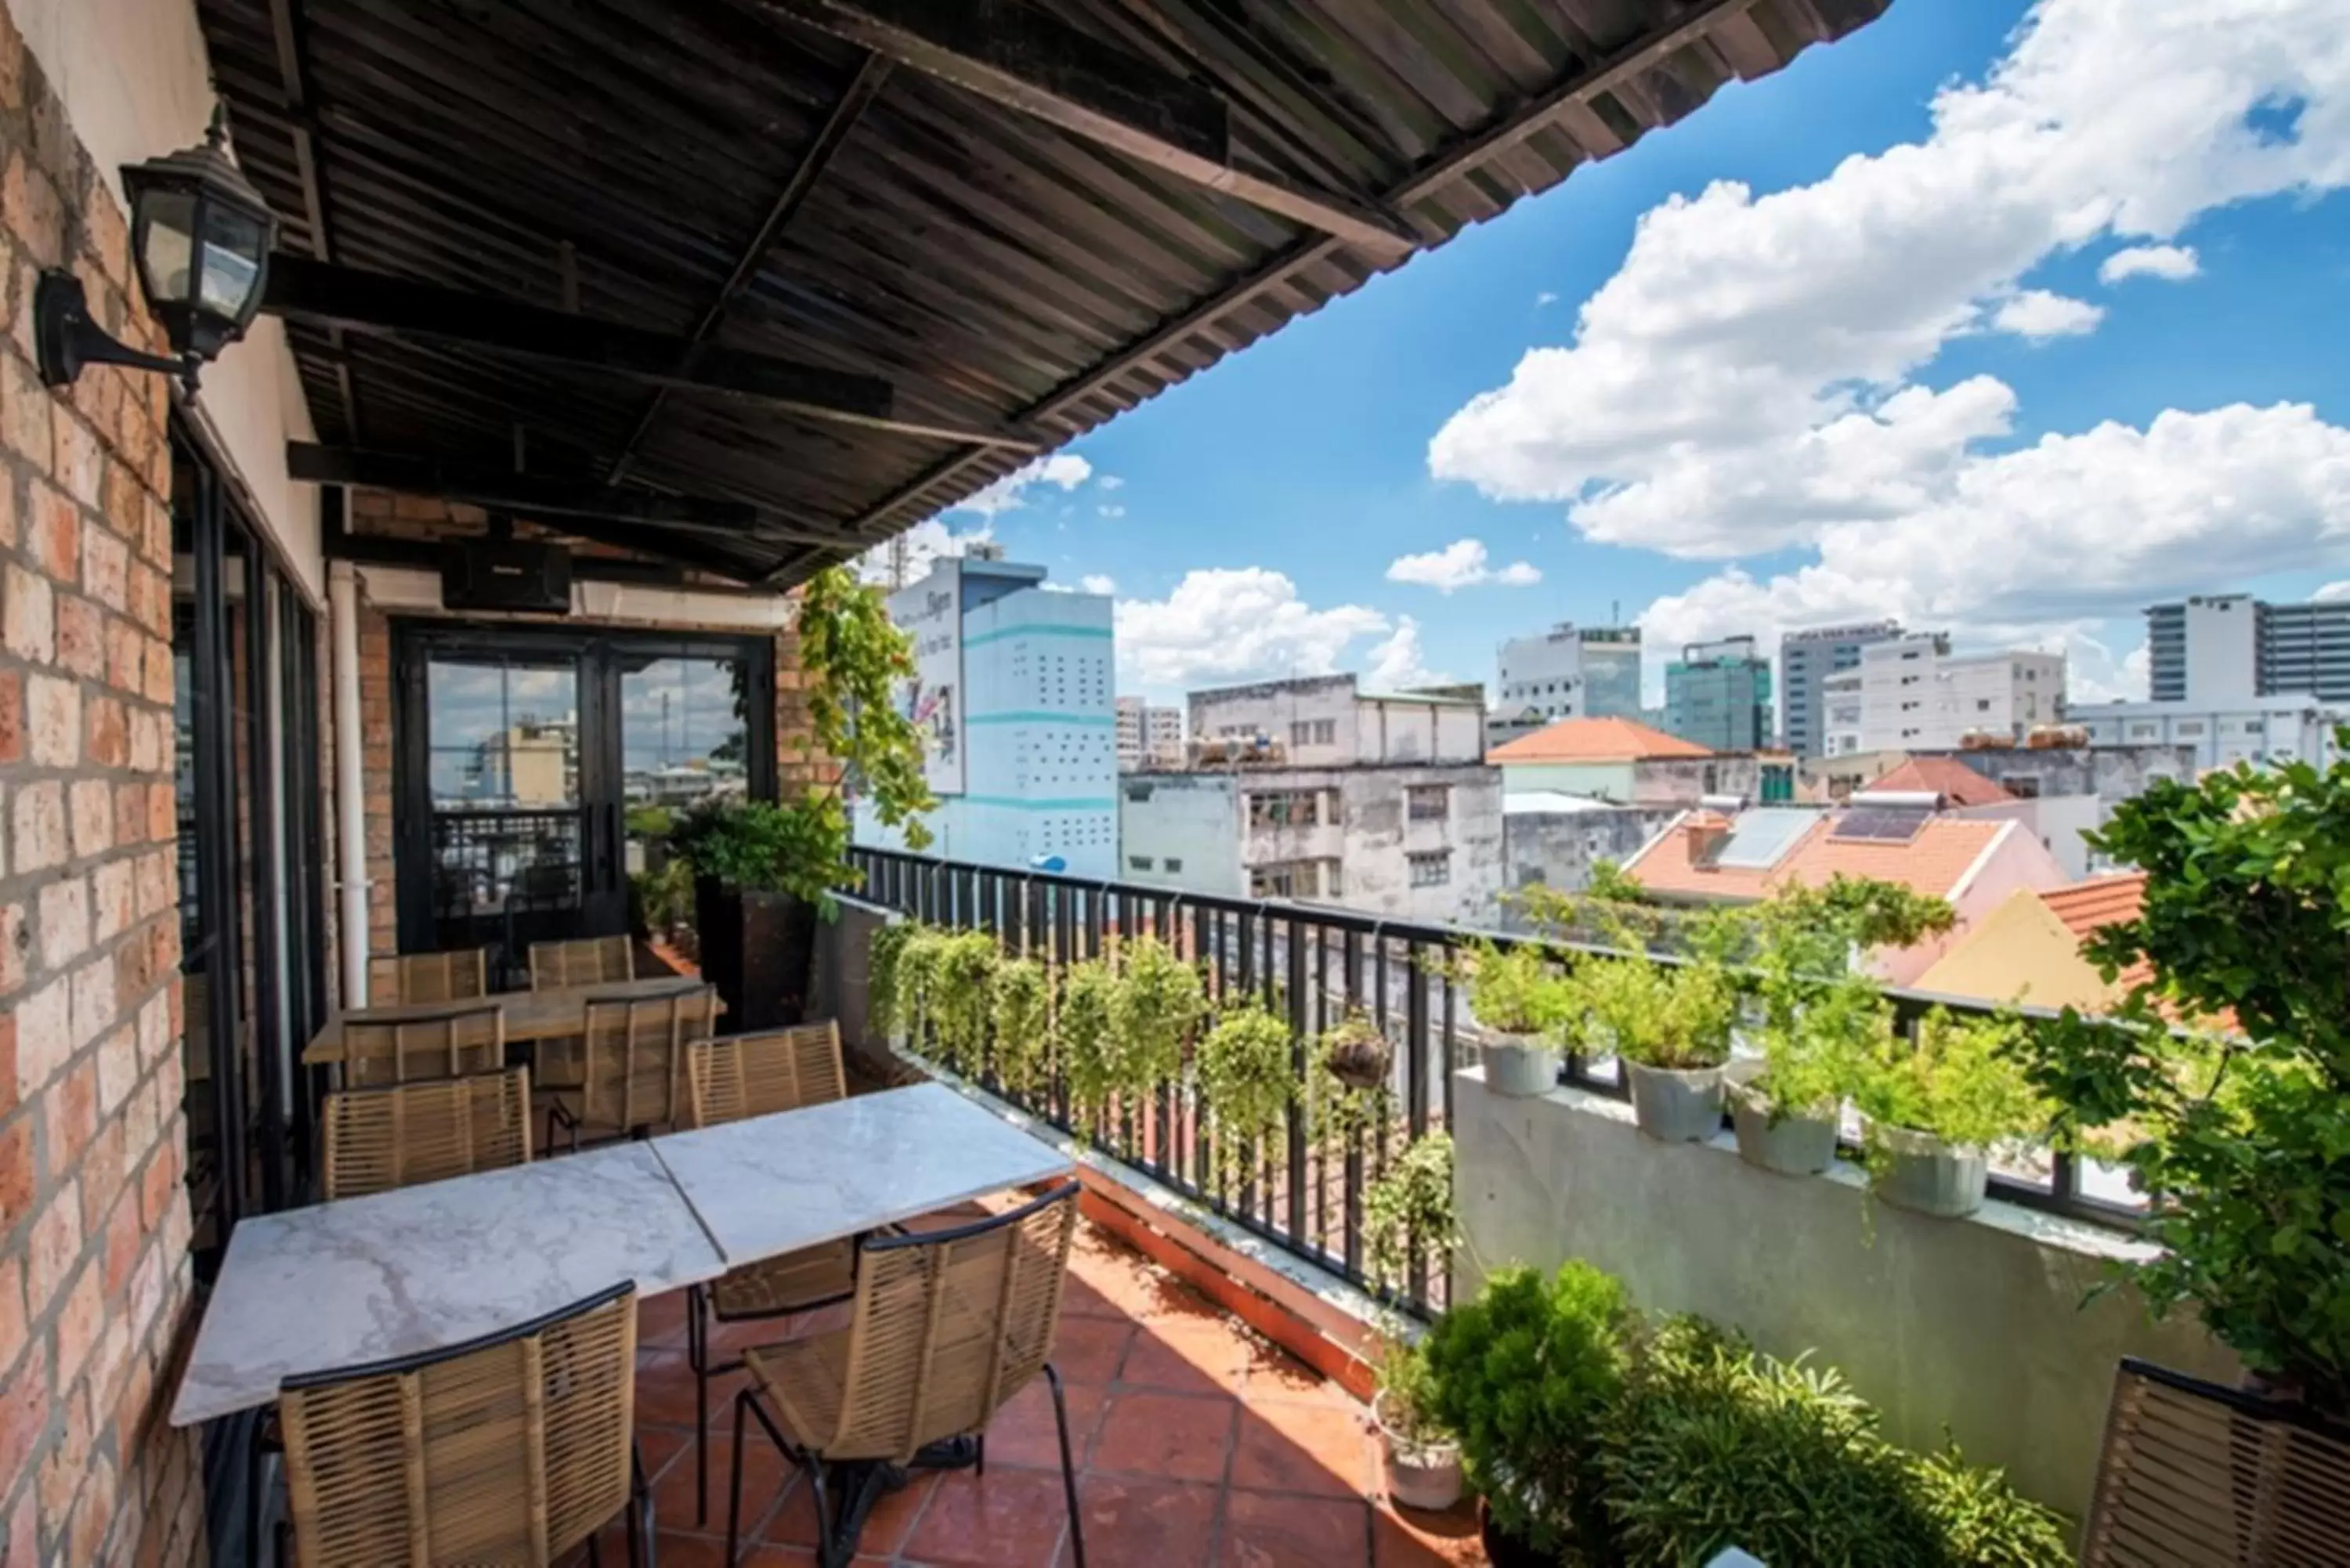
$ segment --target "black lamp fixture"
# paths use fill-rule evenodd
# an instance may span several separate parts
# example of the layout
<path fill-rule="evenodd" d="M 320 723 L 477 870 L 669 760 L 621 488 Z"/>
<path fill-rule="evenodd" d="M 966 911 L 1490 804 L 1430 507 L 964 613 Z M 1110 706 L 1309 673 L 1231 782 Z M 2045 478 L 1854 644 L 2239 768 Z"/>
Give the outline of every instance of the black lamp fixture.
<path fill-rule="evenodd" d="M 88 364 L 115 364 L 179 375 L 192 393 L 201 366 L 244 335 L 262 299 L 277 222 L 266 202 L 227 155 L 223 112 L 216 107 L 204 143 L 121 170 L 132 213 L 132 252 L 148 303 L 164 327 L 172 355 L 149 355 L 115 340 L 90 317 L 83 286 L 71 271 L 55 268 L 40 275 L 36 299 L 36 336 L 41 379 L 51 387 L 69 385 Z"/>

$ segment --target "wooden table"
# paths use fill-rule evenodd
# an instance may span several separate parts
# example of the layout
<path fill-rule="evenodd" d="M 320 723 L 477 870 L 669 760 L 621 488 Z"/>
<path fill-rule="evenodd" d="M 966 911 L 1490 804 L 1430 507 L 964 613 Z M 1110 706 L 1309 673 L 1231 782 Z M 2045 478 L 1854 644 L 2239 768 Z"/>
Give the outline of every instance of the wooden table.
<path fill-rule="evenodd" d="M 587 1006 L 590 1000 L 645 999 L 700 987 L 704 982 L 689 976 L 671 975 L 584 986 L 494 993 L 483 998 L 433 1002 L 397 1004 L 334 1012 L 303 1052 L 305 1065 L 338 1064 L 344 1061 L 344 1029 L 347 1023 L 396 1023 L 444 1013 L 455 1008 L 497 1003 L 504 1012 L 504 1038 L 510 1043 L 529 1043 L 576 1036 L 584 1033 Z"/>

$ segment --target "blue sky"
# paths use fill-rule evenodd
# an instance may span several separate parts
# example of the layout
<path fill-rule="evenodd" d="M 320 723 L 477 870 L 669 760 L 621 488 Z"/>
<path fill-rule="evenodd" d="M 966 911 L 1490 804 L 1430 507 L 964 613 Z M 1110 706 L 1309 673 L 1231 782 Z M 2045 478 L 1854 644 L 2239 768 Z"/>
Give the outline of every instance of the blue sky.
<path fill-rule="evenodd" d="M 2294 599 L 2350 581 L 2350 44 L 2335 1 L 1898 0 L 1881 21 L 1759 84 L 1730 88 L 1697 114 L 1179 387 L 940 523 L 1118 597 L 1122 688 L 1162 697 L 1234 680 L 1334 669 L 1492 680 L 1495 641 L 1560 619 L 1640 618 L 1653 652 L 1688 639 L 1890 614 L 1980 647 L 2024 642 L 2072 652 L 2076 696 L 2143 695 L 2137 607 L 2163 597 L 2240 587 Z"/>

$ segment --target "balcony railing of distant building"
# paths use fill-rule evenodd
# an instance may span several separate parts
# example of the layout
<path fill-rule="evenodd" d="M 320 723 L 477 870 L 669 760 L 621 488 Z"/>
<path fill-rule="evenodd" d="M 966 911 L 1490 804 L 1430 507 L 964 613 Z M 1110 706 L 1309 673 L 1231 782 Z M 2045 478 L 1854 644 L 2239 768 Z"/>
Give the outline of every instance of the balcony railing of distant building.
<path fill-rule="evenodd" d="M 1253 993 L 1287 1016 L 1299 1073 L 1306 1072 L 1307 1044 L 1358 1009 L 1385 1033 L 1394 1052 L 1389 1081 L 1394 1114 L 1385 1127 L 1316 1137 L 1294 1108 L 1284 1136 L 1263 1150 L 1245 1179 L 1232 1179 L 1215 1158 L 1191 1093 L 1163 1085 L 1149 1107 L 1135 1107 L 1087 1131 L 1101 1150 L 1243 1229 L 1367 1290 L 1363 1189 L 1414 1137 L 1451 1125 L 1453 1071 L 1478 1063 L 1481 1028 L 1441 961 L 1481 937 L 1506 948 L 1534 938 L 1390 919 L 1344 909 L 1216 896 L 948 860 L 863 846 L 852 850 L 865 901 L 937 926 L 992 930 L 1007 948 L 1064 964 L 1099 955 L 1119 939 L 1150 932 L 1206 964 L 1211 998 Z M 1992 1198 L 2106 1227 L 2132 1230 L 2141 1218 L 2119 1173 L 2049 1149 L 1993 1162 Z M 1067 1098 L 1058 1086 L 1024 1096 L 987 1075 L 983 1087 L 1065 1132 L 1072 1132 Z M 1614 1058 L 1565 1057 L 1562 1082 L 1619 1099 L 1628 1093 Z M 1956 1012 L 1993 1012 L 1982 1003 L 1895 989 L 1887 993 L 1905 1031 L 1939 1005 Z M 1398 1303 L 1422 1315 L 1442 1305 L 1444 1283 L 1416 1260 Z M 1609 950 L 1577 943 L 1547 942 L 1566 961 Z M 2023 1009 L 2028 1023 L 2050 1022 L 2054 1013 Z"/>

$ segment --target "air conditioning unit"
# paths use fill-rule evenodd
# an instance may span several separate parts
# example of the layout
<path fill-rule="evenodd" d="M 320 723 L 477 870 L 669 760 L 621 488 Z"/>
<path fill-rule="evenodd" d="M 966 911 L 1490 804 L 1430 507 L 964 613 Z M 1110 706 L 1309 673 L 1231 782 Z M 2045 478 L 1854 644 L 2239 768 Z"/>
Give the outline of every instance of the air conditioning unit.
<path fill-rule="evenodd" d="M 442 601 L 451 610 L 567 614 L 571 607 L 571 564 L 569 553 L 560 546 L 510 539 L 475 538 L 446 542 L 442 550 Z"/>

